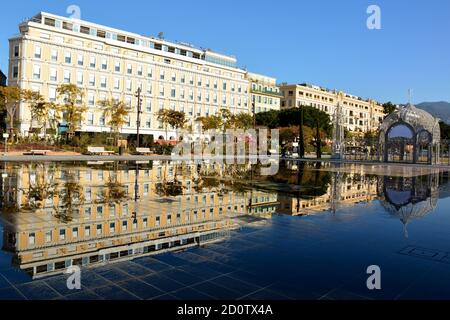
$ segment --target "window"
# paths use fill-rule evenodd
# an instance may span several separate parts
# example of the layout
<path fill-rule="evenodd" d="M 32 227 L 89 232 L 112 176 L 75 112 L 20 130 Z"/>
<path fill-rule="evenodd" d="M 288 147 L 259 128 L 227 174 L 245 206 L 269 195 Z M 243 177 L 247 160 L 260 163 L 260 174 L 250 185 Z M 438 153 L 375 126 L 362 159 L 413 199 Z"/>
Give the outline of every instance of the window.
<path fill-rule="evenodd" d="M 17 45 L 15 46 L 14 47 L 14 54 L 13 52 L 14 57 L 19 57 L 19 46 Z"/>
<path fill-rule="evenodd" d="M 131 75 L 132 73 L 132 66 L 133 65 L 129 64 L 127 66 L 127 73 Z"/>
<path fill-rule="evenodd" d="M 29 233 L 28 241 L 29 245 L 34 245 L 35 243 L 35 233 Z"/>
<path fill-rule="evenodd" d="M 55 81 L 53 82 L 57 81 L 57 70 L 55 68 L 51 68 L 53 69 L 50 69 L 50 81 Z"/>
<path fill-rule="evenodd" d="M 143 228 L 147 228 L 148 224 L 148 220 L 149 219 L 145 218 L 143 220 Z"/>
<path fill-rule="evenodd" d="M 15 79 L 19 78 L 18 77 L 18 70 L 19 70 L 17 65 L 15 65 L 13 66 L 12 77 Z"/>
<path fill-rule="evenodd" d="M 52 231 L 47 231 L 45 235 L 45 242 L 49 243 L 50 242 L 52 241 Z"/>
<path fill-rule="evenodd" d="M 52 102 L 56 101 L 56 88 L 54 87 L 49 87 L 49 100 Z"/>
<path fill-rule="evenodd" d="M 96 229 L 96 235 L 102 235 L 102 226 L 101 224 L 97 224 Z"/>
<path fill-rule="evenodd" d="M 65 240 L 66 236 L 66 232 L 65 229 L 60 229 L 59 234 L 59 239 L 61 240 Z"/>
<path fill-rule="evenodd" d="M 155 222 L 156 226 L 160 226 L 160 216 L 158 216 L 157 215 L 156 220 Z"/>
<path fill-rule="evenodd" d="M 121 66 L 120 62 L 118 61 L 116 61 L 115 64 L 115 72 L 120 72 Z"/>
<path fill-rule="evenodd" d="M 90 65 L 89 63 L 90 68 L 96 68 L 96 58 L 93 56 L 91 56 L 90 59 Z"/>
<path fill-rule="evenodd" d="M 78 227 L 74 227 L 72 230 L 72 237 L 74 238 L 78 238 Z"/>
<path fill-rule="evenodd" d="M 165 76 L 164 70 L 161 70 L 160 73 L 160 80 L 164 80 Z"/>
<path fill-rule="evenodd" d="M 79 54 L 78 57 L 78 61 L 77 59 L 78 66 L 83 66 L 84 62 L 84 58 L 82 54 Z"/>
<path fill-rule="evenodd" d="M 36 65 L 34 66 L 33 67 L 33 79 L 39 80 L 40 78 L 41 69 L 40 66 Z"/>
<path fill-rule="evenodd" d="M 127 221 L 123 221 L 122 224 L 122 230 L 125 231 L 127 230 Z"/>
<path fill-rule="evenodd" d="M 88 96 L 88 103 L 90 106 L 94 106 L 95 102 L 95 97 L 93 93 L 89 93 Z"/>
<path fill-rule="evenodd" d="M 90 74 L 89 77 L 89 86 L 93 86 L 91 87 L 95 86 L 95 76 L 94 74 Z"/>
<path fill-rule="evenodd" d="M 83 85 L 83 73 L 81 72 L 77 72 L 77 84 L 79 85 Z"/>
<path fill-rule="evenodd" d="M 89 237 L 90 235 L 90 226 L 85 226 L 84 231 L 84 233 L 85 237 Z"/>
<path fill-rule="evenodd" d="M 174 72 L 172 72 L 171 80 L 174 82 L 176 81 L 176 73 Z"/>
<path fill-rule="evenodd" d="M 110 233 L 115 233 L 115 223 L 113 222 L 111 223 L 110 224 Z"/>
<path fill-rule="evenodd" d="M 102 76 L 101 79 L 101 88 L 106 88 L 107 86 L 107 80 L 105 76 Z"/>
<path fill-rule="evenodd" d="M 147 72 L 147 76 L 150 78 L 152 78 L 153 71 L 151 67 L 149 66 L 147 70 L 149 70 Z"/>
<path fill-rule="evenodd" d="M 138 76 L 142 76 L 143 74 L 143 70 L 142 66 L 138 66 L 137 69 L 137 74 Z"/>
<path fill-rule="evenodd" d="M 174 98 L 176 97 L 176 89 L 173 87 L 172 86 L 171 93 L 171 97 Z"/>
<path fill-rule="evenodd" d="M 160 96 L 163 97 L 164 97 L 164 86 L 162 85 L 160 85 L 159 92 L 160 92 Z"/>
<path fill-rule="evenodd" d="M 69 70 L 64 70 L 64 83 L 70 83 L 71 79 L 71 74 Z"/>
<path fill-rule="evenodd" d="M 115 90 L 119 90 L 120 88 L 120 79 L 116 78 L 114 80 L 114 88 Z"/>
<path fill-rule="evenodd" d="M 65 63 L 67 64 L 71 64 L 71 53 L 69 52 L 65 52 Z"/>
<path fill-rule="evenodd" d="M 36 45 L 35 50 L 34 57 L 37 59 L 41 59 L 41 47 L 37 46 Z"/>
<path fill-rule="evenodd" d="M 126 81 L 126 90 L 128 91 L 132 91 L 132 81 L 128 79 Z"/>
<path fill-rule="evenodd" d="M 106 58 L 102 58 L 102 62 L 101 66 L 102 70 L 107 70 L 107 60 Z"/>

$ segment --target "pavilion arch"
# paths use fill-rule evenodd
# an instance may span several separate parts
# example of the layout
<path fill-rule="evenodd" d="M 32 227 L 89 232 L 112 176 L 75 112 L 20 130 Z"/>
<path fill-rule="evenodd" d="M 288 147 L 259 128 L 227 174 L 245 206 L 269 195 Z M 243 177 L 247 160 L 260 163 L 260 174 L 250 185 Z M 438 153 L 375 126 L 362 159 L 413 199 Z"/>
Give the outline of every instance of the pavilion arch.
<path fill-rule="evenodd" d="M 383 122 L 380 127 L 379 144 L 380 155 L 380 160 L 384 162 L 417 163 L 439 164 L 440 147 L 440 134 L 439 119 L 435 118 L 425 111 L 417 108 L 410 104 L 407 106 L 399 109 L 389 115 Z"/>

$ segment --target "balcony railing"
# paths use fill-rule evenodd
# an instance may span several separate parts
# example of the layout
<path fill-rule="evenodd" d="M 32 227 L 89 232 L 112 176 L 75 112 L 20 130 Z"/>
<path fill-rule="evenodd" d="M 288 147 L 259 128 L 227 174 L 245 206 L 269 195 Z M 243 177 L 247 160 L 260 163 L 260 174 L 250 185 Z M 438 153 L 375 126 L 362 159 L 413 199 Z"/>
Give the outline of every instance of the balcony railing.
<path fill-rule="evenodd" d="M 255 89 L 251 88 L 250 91 L 251 93 L 260 94 L 270 95 L 278 97 L 283 97 L 283 94 L 281 92 L 277 92 L 264 89 Z"/>

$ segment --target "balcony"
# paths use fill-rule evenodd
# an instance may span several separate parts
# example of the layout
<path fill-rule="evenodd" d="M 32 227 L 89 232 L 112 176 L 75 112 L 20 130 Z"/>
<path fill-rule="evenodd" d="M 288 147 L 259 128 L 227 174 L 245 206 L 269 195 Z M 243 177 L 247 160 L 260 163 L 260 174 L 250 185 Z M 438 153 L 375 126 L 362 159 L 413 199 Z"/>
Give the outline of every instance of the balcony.
<path fill-rule="evenodd" d="M 283 94 L 281 92 L 277 92 L 264 89 L 259 90 L 259 89 L 255 88 L 257 89 L 250 88 L 250 93 L 259 94 L 267 95 L 272 96 L 279 97 L 283 97 Z"/>

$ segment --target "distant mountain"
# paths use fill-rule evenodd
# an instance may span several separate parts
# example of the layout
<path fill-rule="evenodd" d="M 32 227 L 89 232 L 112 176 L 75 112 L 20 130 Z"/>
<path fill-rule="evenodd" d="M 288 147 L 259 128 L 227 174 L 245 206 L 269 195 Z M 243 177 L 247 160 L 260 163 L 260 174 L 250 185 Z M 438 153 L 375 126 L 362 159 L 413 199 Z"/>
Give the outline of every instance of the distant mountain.
<path fill-rule="evenodd" d="M 448 124 L 450 124 L 450 103 L 448 102 L 443 101 L 439 102 L 424 102 L 416 105 L 416 108 L 417 107 L 424 110 L 428 112 L 435 117 L 439 118 L 440 119 Z"/>

